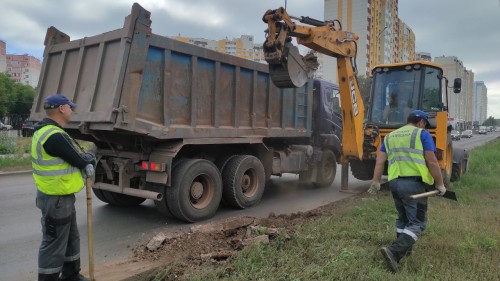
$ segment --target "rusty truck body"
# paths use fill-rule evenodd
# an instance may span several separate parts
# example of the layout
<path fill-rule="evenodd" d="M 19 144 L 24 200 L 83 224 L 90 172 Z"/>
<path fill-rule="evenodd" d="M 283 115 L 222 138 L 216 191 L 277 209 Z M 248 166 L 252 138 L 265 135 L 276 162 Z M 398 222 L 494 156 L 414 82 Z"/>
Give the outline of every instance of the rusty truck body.
<path fill-rule="evenodd" d="M 178 219 L 190 222 L 206 219 L 214 215 L 221 201 L 236 208 L 245 208 L 258 204 L 270 176 L 286 173 L 300 174 L 300 178 L 321 186 L 330 186 L 335 177 L 337 163 L 340 156 L 341 123 L 339 115 L 335 111 L 337 86 L 323 81 L 311 80 L 302 88 L 278 89 L 270 79 L 267 65 L 224 54 L 152 33 L 150 13 L 135 3 L 130 15 L 126 17 L 123 28 L 94 36 L 73 40 L 67 35 L 53 27 L 47 29 L 43 65 L 30 120 L 41 120 L 45 115 L 43 108 L 44 97 L 60 92 L 78 105 L 69 124 L 65 128 L 73 138 L 95 142 L 97 163 L 93 192 L 100 200 L 114 205 L 131 206 L 140 204 L 147 199 L 153 199 L 159 212 L 172 214 Z"/>

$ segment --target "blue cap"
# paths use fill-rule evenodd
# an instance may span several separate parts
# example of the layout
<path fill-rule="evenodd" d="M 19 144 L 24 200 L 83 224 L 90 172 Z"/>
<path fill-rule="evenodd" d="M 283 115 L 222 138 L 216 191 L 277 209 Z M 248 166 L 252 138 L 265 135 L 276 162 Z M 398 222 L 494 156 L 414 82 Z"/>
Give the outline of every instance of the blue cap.
<path fill-rule="evenodd" d="M 412 111 L 409 115 L 409 117 L 418 117 L 427 121 L 428 121 L 428 117 L 427 113 L 423 112 L 425 111 L 417 110 Z"/>
<path fill-rule="evenodd" d="M 44 109 L 53 109 L 58 107 L 62 105 L 68 104 L 71 108 L 72 109 L 76 108 L 77 106 L 76 104 L 72 102 L 67 98 L 63 95 L 59 94 L 53 94 L 55 95 L 48 96 L 44 101 Z"/>

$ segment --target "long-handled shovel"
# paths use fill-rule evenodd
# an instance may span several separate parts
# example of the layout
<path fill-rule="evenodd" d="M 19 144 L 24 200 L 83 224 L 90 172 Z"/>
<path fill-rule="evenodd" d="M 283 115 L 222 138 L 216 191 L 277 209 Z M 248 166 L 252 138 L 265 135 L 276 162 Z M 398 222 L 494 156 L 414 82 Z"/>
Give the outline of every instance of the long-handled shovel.
<path fill-rule="evenodd" d="M 439 192 L 438 190 L 434 190 L 432 191 L 431 191 L 410 196 L 411 199 L 419 199 L 423 198 L 437 195 Z M 445 193 L 442 197 L 446 198 L 451 200 L 458 201 L 456 196 L 455 192 L 448 190 L 447 189 Z"/>
<path fill-rule="evenodd" d="M 91 192 L 92 184 L 92 179 L 87 177 L 86 182 L 86 186 L 87 208 L 87 231 L 88 243 L 89 265 L 89 273 L 90 281 L 95 281 L 94 272 L 94 264 L 93 241 L 92 218 L 92 196 Z"/>

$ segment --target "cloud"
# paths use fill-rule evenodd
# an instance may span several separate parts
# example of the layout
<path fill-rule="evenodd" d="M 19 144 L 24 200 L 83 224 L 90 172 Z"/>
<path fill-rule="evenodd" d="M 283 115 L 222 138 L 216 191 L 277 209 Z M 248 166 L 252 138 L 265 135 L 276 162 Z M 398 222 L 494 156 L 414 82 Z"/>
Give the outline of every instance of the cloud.
<path fill-rule="evenodd" d="M 217 6 L 214 6 L 213 3 L 205 1 L 195 1 L 200 3 L 192 3 L 193 1 L 177 1 L 173 0 L 159 1 L 150 0 L 144 1 L 144 5 L 150 7 L 154 10 L 164 12 L 172 19 L 182 21 L 186 24 L 193 24 L 194 26 L 201 25 L 206 25 L 214 27 L 222 26 L 227 23 L 228 25 L 226 16 L 218 10 Z"/>
<path fill-rule="evenodd" d="M 398 16 L 414 31 L 416 38 L 416 50 L 420 52 L 430 52 L 432 56 L 457 56 L 467 69 L 471 69 L 475 74 L 476 80 L 485 82 L 492 101 L 496 100 L 496 95 L 500 95 L 500 87 L 497 83 L 500 64 L 500 18 L 500 9 L 498 0 L 471 1 L 467 0 L 399 0 Z M 43 43 L 46 31 L 49 26 L 54 26 L 74 39 L 95 35 L 123 27 L 124 20 L 136 0 L 125 0 L 103 1 L 93 0 L 77 1 L 31 0 L 1 0 L 0 5 L 1 16 L 0 21 L 1 39 L 7 42 L 8 52 L 28 53 L 41 58 L 44 48 Z M 266 10 L 284 6 L 286 0 L 270 1 L 258 0 L 254 1 L 242 0 L 143 0 L 139 3 L 152 14 L 152 29 L 155 34 L 167 36 L 178 35 L 211 39 L 236 38 L 242 35 L 253 35 L 256 43 L 263 43 L 266 26 L 261 19 Z M 324 0 L 287 1 L 287 8 L 289 13 L 296 16 L 308 16 L 322 20 L 324 15 Z"/>

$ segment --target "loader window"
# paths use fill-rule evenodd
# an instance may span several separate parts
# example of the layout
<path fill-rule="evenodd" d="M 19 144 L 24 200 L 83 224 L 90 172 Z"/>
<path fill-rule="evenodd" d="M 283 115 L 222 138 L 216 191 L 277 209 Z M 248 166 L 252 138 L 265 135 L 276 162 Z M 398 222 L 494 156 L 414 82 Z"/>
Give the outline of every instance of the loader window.
<path fill-rule="evenodd" d="M 396 125 L 405 124 L 407 117 L 412 110 L 416 109 L 418 105 L 421 71 L 412 69 L 408 70 L 401 68 L 396 69 L 383 72 L 375 73 L 374 78 L 374 83 L 372 96 L 371 115 L 371 121 L 383 124 Z"/>
<path fill-rule="evenodd" d="M 422 109 L 425 111 L 441 111 L 443 106 L 442 102 L 441 91 L 441 81 L 440 77 L 442 77 L 442 73 L 437 69 L 429 67 L 425 67 L 425 72 L 424 89 L 422 101 Z"/>

